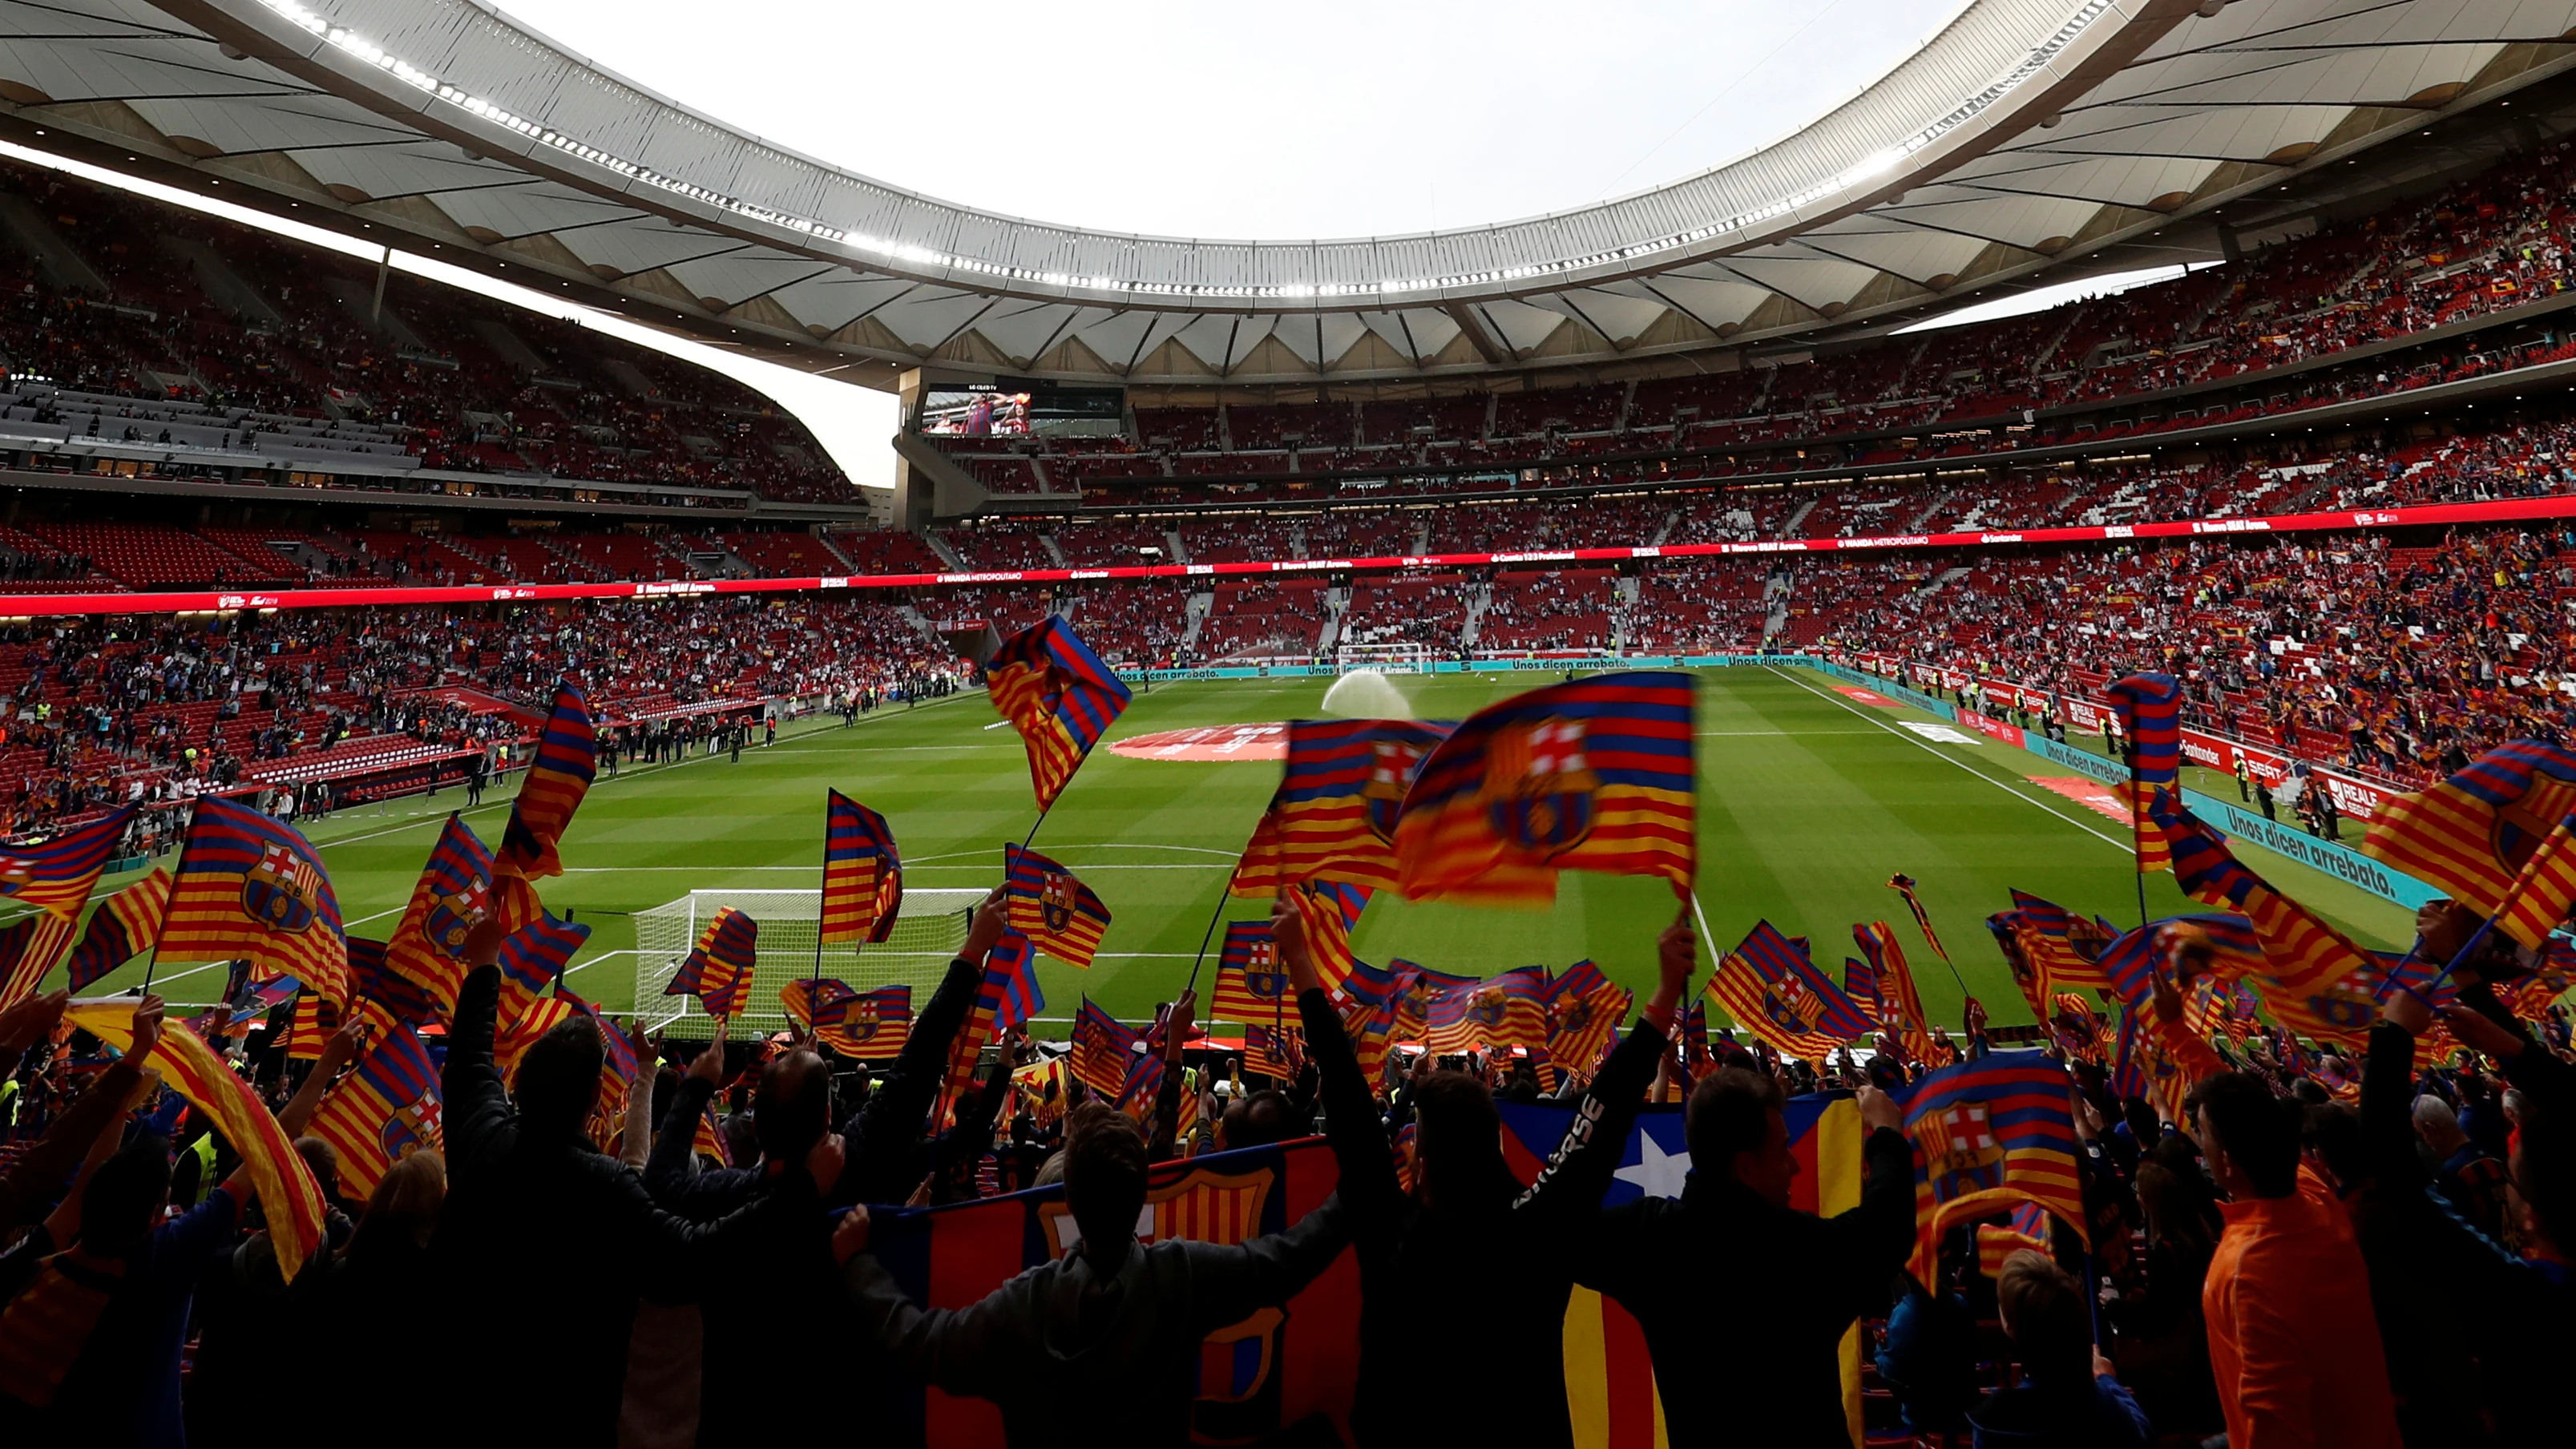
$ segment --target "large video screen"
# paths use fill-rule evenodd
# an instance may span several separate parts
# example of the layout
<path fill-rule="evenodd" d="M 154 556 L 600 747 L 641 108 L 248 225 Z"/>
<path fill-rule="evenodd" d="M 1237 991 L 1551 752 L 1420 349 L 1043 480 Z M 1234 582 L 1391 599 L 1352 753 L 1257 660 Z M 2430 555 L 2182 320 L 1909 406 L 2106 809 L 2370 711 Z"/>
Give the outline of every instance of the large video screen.
<path fill-rule="evenodd" d="M 1024 379 L 1001 378 L 991 382 L 933 383 L 926 386 L 920 403 L 919 428 L 924 433 L 975 436 L 1105 436 L 1118 432 L 1123 412 L 1123 390 L 1115 387 L 1075 387 Z"/>

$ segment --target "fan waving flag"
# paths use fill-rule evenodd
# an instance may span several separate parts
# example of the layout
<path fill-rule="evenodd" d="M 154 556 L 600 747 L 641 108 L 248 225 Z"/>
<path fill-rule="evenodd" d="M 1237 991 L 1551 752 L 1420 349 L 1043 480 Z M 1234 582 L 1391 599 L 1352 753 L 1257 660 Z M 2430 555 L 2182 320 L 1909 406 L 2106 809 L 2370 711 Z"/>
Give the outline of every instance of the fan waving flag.
<path fill-rule="evenodd" d="M 986 956 L 983 976 L 976 999 L 956 1037 L 952 1039 L 941 1094 L 932 1119 L 935 1130 L 947 1122 L 951 1110 L 971 1082 L 982 1048 L 1009 1027 L 1026 1023 L 1044 1008 L 1044 998 L 1035 978 L 1035 944 L 1025 937 L 1007 931 Z"/>
<path fill-rule="evenodd" d="M 1066 963 L 1087 970 L 1113 918 L 1095 893 L 1064 867 L 1037 852 L 1006 845 L 1006 907 L 1009 929 Z"/>
<path fill-rule="evenodd" d="M 158 947 L 160 960 L 190 962 L 248 959 L 259 976 L 291 975 L 336 1004 L 348 1001 L 348 952 L 340 911 L 327 874 L 309 843 L 294 828 L 219 796 L 199 796 L 180 857 Z"/>
<path fill-rule="evenodd" d="M 2131 1005 L 2142 1004 L 2152 992 L 2154 971 L 2161 965 L 2155 945 L 2163 928 L 2170 925 L 2188 925 L 2205 935 L 2214 952 L 2213 965 L 2221 975 L 2259 974 L 2269 969 L 2262 942 L 2250 920 L 2233 914 L 2193 914 L 2158 919 L 2118 937 L 2105 950 L 2098 963 L 2114 994 Z"/>
<path fill-rule="evenodd" d="M 1620 1024 L 1628 1018 L 1634 1006 L 1634 992 L 1605 982 L 1579 994 L 1558 994 L 1551 1000 L 1546 1051 L 1557 1064 L 1568 1070 L 1588 1074 L 1610 1047 Z"/>
<path fill-rule="evenodd" d="M 1290 888 L 1287 893 L 1298 914 L 1320 983 L 1329 991 L 1342 989 L 1357 966 L 1350 936 L 1373 893 L 1368 887 L 1333 881 L 1310 881 Z"/>
<path fill-rule="evenodd" d="M 1695 869 L 1694 685 L 1687 673 L 1623 672 L 1533 690 L 1480 711 L 1459 726 L 1422 764 L 1402 806 L 1394 833 L 1398 883 L 1406 898 L 1533 905 L 1554 900 L 1559 870 L 1660 876 L 1687 898 Z"/>
<path fill-rule="evenodd" d="M 737 1014 L 748 998 L 756 960 L 757 922 L 733 907 L 721 907 L 663 991 L 667 995 L 694 995 L 710 1017 L 730 1017 Z"/>
<path fill-rule="evenodd" d="M 2109 693 L 2127 743 L 2132 781 L 2119 791 L 2131 814 L 2138 869 L 2143 873 L 2166 869 L 2170 863 L 2162 836 L 2148 817 L 2156 791 L 2179 791 L 2182 686 L 2172 675 L 2140 672 L 2111 684 Z"/>
<path fill-rule="evenodd" d="M 1276 955 L 1269 920 L 1236 920 L 1228 923 L 1207 1015 L 1211 1018 L 1244 1023 L 1270 1023 L 1294 1012 L 1289 980 Z"/>
<path fill-rule="evenodd" d="M 1917 1209 L 1917 1242 L 1910 1268 L 1920 1281 L 1936 1281 L 1938 1248 L 1949 1226 L 2027 1201 L 2057 1216 L 2088 1245 L 2078 1169 L 2079 1148 L 2069 1101 L 2069 1080 L 2063 1067 L 2039 1051 L 1995 1052 L 1979 1060 L 1931 1072 L 1914 1084 L 1906 1100 L 1905 1128 L 1912 1145 Z"/>
<path fill-rule="evenodd" d="M 2217 833 L 2182 807 L 2169 791 L 2156 796 L 2154 819 L 2169 843 L 2177 882 L 2193 899 L 2239 912 L 2250 921 L 2260 941 L 2266 964 L 2260 973 L 2264 998 L 2282 1023 L 2305 1037 L 2324 1036 L 2355 1043 L 2363 1042 L 2376 1012 L 2366 982 L 2372 967 L 2369 953 L 2240 863 Z"/>
<path fill-rule="evenodd" d="M 1269 896 L 1297 882 L 1319 879 L 1340 881 L 1379 890 L 1396 886 L 1395 829 L 1405 794 L 1425 758 L 1452 732 L 1451 724 L 1394 720 L 1301 720 L 1290 722 L 1282 781 L 1244 854 L 1230 888 L 1236 895 Z"/>
<path fill-rule="evenodd" d="M 167 871 L 155 868 L 144 880 L 113 895 L 94 912 L 68 963 L 68 988 L 76 993 L 148 949 L 158 940 L 173 881 Z"/>
<path fill-rule="evenodd" d="M 0 898 L 67 916 L 77 916 L 87 902 L 96 883 L 124 837 L 136 813 L 132 806 L 114 811 L 99 820 L 33 844 L 0 844 Z"/>
<path fill-rule="evenodd" d="M 144 1065 L 161 1073 L 167 1086 L 187 1100 L 238 1154 L 250 1176 L 283 1278 L 291 1282 L 307 1258 L 322 1246 L 327 1204 L 318 1182 L 256 1090 L 181 1021 L 166 1023 L 160 1041 Z M 131 1045 L 132 1000 L 110 999 L 73 1002 L 63 1020 L 122 1052 Z"/>
<path fill-rule="evenodd" d="M 503 939 L 497 959 L 503 987 L 498 1020 L 506 1033 L 560 980 L 566 965 L 590 934 L 590 927 L 546 914 Z"/>
<path fill-rule="evenodd" d="M 898 916 L 902 893 L 902 864 L 891 830 L 883 816 L 834 790 L 828 792 L 826 842 L 819 933 L 822 946 L 885 942 Z"/>
<path fill-rule="evenodd" d="M 2190 1081 L 2186 1071 L 2165 1048 L 2157 1032 L 2150 1028 L 2140 1014 L 2153 1008 L 2134 1004 L 2121 1006 L 2113 1071 L 2109 1083 L 2111 1091 L 2123 1100 L 2143 1100 L 2154 1106 L 2163 1120 L 2181 1122 Z"/>
<path fill-rule="evenodd" d="M 311 1118 L 310 1132 L 330 1143 L 338 1155 L 340 1180 L 352 1199 L 364 1199 L 393 1165 L 415 1150 L 443 1151 L 440 1073 L 418 1036 L 407 1026 L 398 1026 L 371 1045 L 355 1069 L 331 1089 Z"/>
<path fill-rule="evenodd" d="M 1739 1024 L 1784 1055 L 1816 1061 L 1827 1059 L 1836 1048 L 1868 1034 L 1871 1022 L 1856 1004 L 1812 961 L 1804 938 L 1787 938 L 1767 921 L 1760 921 L 1736 949 L 1724 956 L 1705 989 Z"/>
<path fill-rule="evenodd" d="M 558 844 L 594 779 L 596 764 L 596 731 L 582 692 L 567 680 L 560 680 L 534 760 L 524 776 L 493 865 L 497 873 L 530 881 L 562 873 Z"/>
<path fill-rule="evenodd" d="M 2369 820 L 2363 853 L 2421 880 L 2483 914 L 2494 915 L 2506 905 L 2519 877 L 2560 825 L 2576 812 L 2576 754 L 2535 739 L 2509 743 L 2480 755 L 2466 769 L 2426 789 L 2382 804 Z M 2544 913 L 2545 899 L 2526 911 L 2518 908 L 2497 924 L 2528 948 L 2538 946 L 2530 924 Z"/>
<path fill-rule="evenodd" d="M 1113 1100 L 1125 1089 L 1140 1036 L 1085 998 L 1076 1019 L 1072 1033 L 1071 1065 L 1074 1078 L 1098 1093 Z"/>
<path fill-rule="evenodd" d="M 385 969 L 417 987 L 430 1004 L 430 1021 L 443 1022 L 451 1018 L 467 967 L 463 954 L 464 940 L 490 905 L 494 865 L 492 856 L 458 814 L 451 814 L 431 853 L 400 921 L 386 942 Z"/>
<path fill-rule="evenodd" d="M 1879 1026 L 1894 1037 L 1914 1062 L 1930 1061 L 1933 1047 L 1930 1031 L 1909 966 L 1892 930 L 1882 921 L 1853 926 L 1855 941 L 1866 959 L 1866 969 L 1875 984 L 1875 1018 Z"/>
<path fill-rule="evenodd" d="M 1011 722 L 1025 744 L 1039 810 L 1048 810 L 1094 746 L 1132 700 L 1131 690 L 1081 641 L 1060 617 L 1052 615 L 1004 642 L 985 665 L 987 690 L 997 710 Z"/>
<path fill-rule="evenodd" d="M 899 1055 L 912 1024 L 911 985 L 893 984 L 862 993 L 831 977 L 814 981 L 798 977 L 782 988 L 782 1004 L 790 1020 L 810 1031 L 837 1054 L 859 1061 L 891 1061 Z"/>
<path fill-rule="evenodd" d="M 36 994 L 44 976 L 49 973 L 73 938 L 75 918 L 57 915 L 47 910 L 25 913 L 0 931 L 0 1007 L 5 1007 Z"/>

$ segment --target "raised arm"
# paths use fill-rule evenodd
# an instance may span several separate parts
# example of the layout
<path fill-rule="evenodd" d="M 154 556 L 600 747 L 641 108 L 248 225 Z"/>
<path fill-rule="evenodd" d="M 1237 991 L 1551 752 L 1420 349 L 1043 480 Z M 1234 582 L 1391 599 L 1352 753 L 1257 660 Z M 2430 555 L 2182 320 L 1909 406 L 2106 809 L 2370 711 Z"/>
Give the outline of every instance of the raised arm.
<path fill-rule="evenodd" d="M 442 1121 L 450 1179 L 465 1179 L 507 1150 L 516 1136 L 504 1080 L 493 1059 L 501 976 L 495 963 L 505 931 L 497 913 L 474 926 L 463 952 L 470 968 L 459 991 L 442 1079 Z"/>
<path fill-rule="evenodd" d="M 0 1174 L 0 1222 L 14 1223 L 37 1194 L 50 1194 L 62 1181 L 65 1173 L 102 1139 L 113 1140 L 107 1129 L 116 1120 L 142 1080 L 142 1063 L 156 1046 L 162 1029 L 163 1003 L 158 996 L 147 996 L 137 1004 L 130 1048 L 50 1124 L 31 1149 Z M 57 1001 L 53 1015 L 59 1017 L 61 1004 Z M 68 1241 L 66 1237 L 56 1236 L 57 1245 Z"/>
<path fill-rule="evenodd" d="M 996 888 L 978 908 L 959 956 L 953 961 L 931 999 L 916 1016 L 901 1053 L 845 1127 L 849 1165 L 833 1195 L 834 1203 L 899 1201 L 910 1193 L 918 1177 L 914 1152 L 944 1075 L 950 1046 L 980 991 L 983 959 L 1008 926 L 1002 891 Z"/>
<path fill-rule="evenodd" d="M 695 1057 L 680 1084 L 644 1165 L 644 1185 L 656 1202 L 668 1207 L 678 1207 L 697 1175 L 694 1148 L 697 1125 L 723 1078 L 726 1019 L 718 1018 L 710 1044 Z"/>
<path fill-rule="evenodd" d="M 289 1139 L 302 1135 L 312 1116 L 340 1070 L 364 1048 L 367 1031 L 365 1020 L 354 1017 L 326 1039 L 319 1056 L 295 1095 L 278 1115 L 279 1125 Z"/>
<path fill-rule="evenodd" d="M 1670 1027 L 1694 969 L 1696 938 L 1686 908 L 1658 939 L 1659 984 L 1639 1022 L 1613 1052 L 1579 1102 L 1565 1136 L 1516 1208 L 1559 1219 L 1596 1212 L 1615 1175 L 1646 1088 L 1667 1056 Z"/>
<path fill-rule="evenodd" d="M 1340 1194 L 1350 1214 L 1352 1233 L 1368 1240 L 1395 1231 L 1404 1196 L 1386 1130 L 1343 1023 L 1320 984 L 1295 906 L 1284 898 L 1273 906 L 1272 924 L 1274 947 L 1296 993 L 1309 1056 L 1319 1075 L 1319 1093 L 1326 1112 L 1326 1136 L 1337 1160 Z"/>
<path fill-rule="evenodd" d="M 1190 1314 L 1191 1333 L 1201 1335 L 1240 1321 L 1261 1308 L 1282 1305 L 1324 1271 L 1350 1242 L 1350 1227 L 1337 1193 L 1285 1232 L 1258 1237 L 1236 1246 L 1184 1241 L 1179 1244 L 1190 1266 L 1193 1289 Z"/>

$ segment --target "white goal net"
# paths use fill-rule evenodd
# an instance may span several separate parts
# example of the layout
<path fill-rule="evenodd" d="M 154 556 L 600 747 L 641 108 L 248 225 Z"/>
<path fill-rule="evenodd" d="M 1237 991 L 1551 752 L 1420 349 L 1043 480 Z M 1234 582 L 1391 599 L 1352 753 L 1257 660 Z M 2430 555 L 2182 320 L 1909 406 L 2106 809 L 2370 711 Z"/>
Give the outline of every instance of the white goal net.
<path fill-rule="evenodd" d="M 1347 643 L 1336 646 L 1332 662 L 1338 672 L 1346 673 L 1365 668 L 1391 674 L 1410 674 L 1423 672 L 1433 660 L 1429 647 L 1417 642 L 1394 643 Z"/>
<path fill-rule="evenodd" d="M 820 890 L 699 890 L 634 916 L 637 954 L 635 1014 L 646 1029 L 664 1029 L 681 1038 L 711 1035 L 711 1022 L 693 996 L 663 994 L 706 925 L 722 907 L 738 909 L 758 924 L 756 962 L 751 998 L 736 1025 L 764 1035 L 787 1024 L 778 994 L 785 982 L 815 973 Z M 975 889 L 907 889 L 894 929 L 884 944 L 827 947 L 819 971 L 862 991 L 897 983 L 914 985 L 918 1009 L 963 944 L 971 913 L 987 892 Z"/>

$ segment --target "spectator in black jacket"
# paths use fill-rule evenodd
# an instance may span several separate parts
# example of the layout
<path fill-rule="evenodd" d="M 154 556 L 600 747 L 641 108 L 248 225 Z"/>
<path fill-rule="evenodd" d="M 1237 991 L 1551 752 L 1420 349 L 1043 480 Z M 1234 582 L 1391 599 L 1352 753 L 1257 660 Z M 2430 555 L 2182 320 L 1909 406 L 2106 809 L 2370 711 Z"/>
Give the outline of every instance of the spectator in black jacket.
<path fill-rule="evenodd" d="M 1417 1187 L 1409 1198 L 1399 1185 L 1384 1127 L 1350 1041 L 1315 972 L 1296 907 L 1283 899 L 1271 918 L 1276 951 L 1297 992 L 1306 1038 L 1319 1066 L 1327 1126 L 1362 1274 L 1359 1374 L 1351 1425 L 1361 1444 L 1420 1444 L 1433 1435 L 1443 1440 L 1565 1446 L 1573 1437 L 1561 1373 L 1492 1373 L 1495 1345 L 1557 1344 L 1572 1280 L 1566 1254 L 1571 1241 L 1592 1232 L 1645 1090 L 1668 1046 L 1668 1031 L 1693 966 L 1693 937 L 1686 917 L 1659 938 L 1660 983 L 1644 1015 L 1606 1062 L 1581 1105 L 1564 1142 L 1526 1193 L 1502 1159 L 1500 1118 L 1485 1083 L 1462 1072 L 1432 1072 L 1415 1086 Z M 1426 1305 L 1475 1328 L 1473 1333 L 1424 1334 L 1419 1316 Z"/>
<path fill-rule="evenodd" d="M 819 1195 L 835 1185 L 842 1159 L 841 1138 L 825 1134 L 800 1165 L 783 1170 L 759 1201 L 713 1224 L 694 1224 L 655 1206 L 639 1175 L 596 1150 L 583 1128 L 598 1091 L 604 1047 L 589 1018 L 575 1018 L 540 1037 L 519 1058 L 514 1091 L 507 1091 L 492 1057 L 500 982 L 495 961 L 503 932 L 488 919 L 466 941 L 468 966 L 441 1081 L 450 1190 L 431 1252 L 437 1280 L 448 1296 L 444 1341 L 451 1389 L 482 1382 L 516 1351 L 496 1347 L 494 1335 L 506 1322 L 508 1344 L 542 1346 L 547 1358 L 547 1391 L 514 1395 L 508 1411 L 484 1417 L 475 1433 L 488 1443 L 569 1446 L 614 1444 L 636 1285 L 685 1301 L 759 1253 L 779 1251 L 772 1238 L 803 1233 L 820 1242 L 827 1232 Z"/>
<path fill-rule="evenodd" d="M 1329 1265 L 1349 1241 L 1336 1197 L 1285 1232 L 1230 1246 L 1180 1240 L 1140 1244 L 1133 1234 L 1147 1191 L 1146 1143 L 1132 1121 L 1103 1107 L 1085 1106 L 1069 1121 L 1064 1180 L 1066 1204 L 1081 1237 L 1065 1256 L 1028 1270 L 969 1308 L 922 1310 L 866 1250 L 871 1219 L 864 1205 L 846 1214 L 832 1244 L 860 1324 L 911 1374 L 942 1391 L 996 1402 L 1011 1446 L 1179 1446 L 1188 1443 L 1195 1375 L 1205 1335 L 1288 1300 Z"/>
<path fill-rule="evenodd" d="M 1851 1441 L 1842 1398 L 1839 1344 L 1860 1314 L 1877 1312 L 1912 1246 L 1915 1214 L 1910 1152 L 1897 1102 L 1871 1087 L 1858 1092 L 1859 1113 L 1871 1131 L 1864 1144 L 1865 1182 L 1861 1204 L 1829 1220 L 1787 1206 L 1798 1167 L 1788 1143 L 1781 1091 L 1775 1080 L 1728 1067 L 1701 1080 L 1690 1095 L 1686 1128 L 1693 1170 L 1681 1200 L 1649 1197 L 1608 1211 L 1579 1245 L 1574 1280 L 1610 1295 L 1640 1320 L 1663 1392 L 1669 1439 L 1676 1447 L 1731 1443 L 1846 1449 Z M 1764 1305 L 1758 1332 L 1710 1306 L 1724 1301 Z"/>

